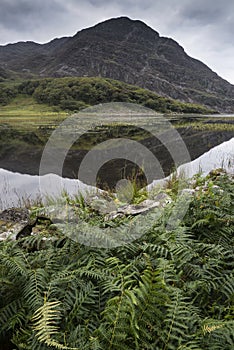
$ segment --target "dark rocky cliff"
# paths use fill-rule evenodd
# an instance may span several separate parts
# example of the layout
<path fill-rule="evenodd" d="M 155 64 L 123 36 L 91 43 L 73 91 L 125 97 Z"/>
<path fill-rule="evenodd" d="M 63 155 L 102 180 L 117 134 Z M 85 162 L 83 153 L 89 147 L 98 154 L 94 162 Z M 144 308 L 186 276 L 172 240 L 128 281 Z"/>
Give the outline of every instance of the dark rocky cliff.
<path fill-rule="evenodd" d="M 49 43 L 42 45 L 31 42 L 12 44 L 0 47 L 0 66 L 5 69 L 18 72 L 22 75 L 28 73 L 33 75 L 58 77 L 69 76 L 101 76 L 119 80 L 155 91 L 161 95 L 184 101 L 202 104 L 222 112 L 234 112 L 234 86 L 219 76 L 203 63 L 190 57 L 178 43 L 169 38 L 161 37 L 158 33 L 141 21 L 128 19 L 127 16 L 108 20 L 87 29 L 82 30 L 72 37 L 68 38 L 55 39 Z"/>

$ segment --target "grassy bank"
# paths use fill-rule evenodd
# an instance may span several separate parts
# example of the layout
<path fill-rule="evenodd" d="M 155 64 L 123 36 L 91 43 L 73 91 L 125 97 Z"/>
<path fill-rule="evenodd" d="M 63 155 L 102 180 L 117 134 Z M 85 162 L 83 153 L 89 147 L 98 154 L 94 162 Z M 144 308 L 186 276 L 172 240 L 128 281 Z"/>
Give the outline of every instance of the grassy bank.
<path fill-rule="evenodd" d="M 27 131 L 37 130 L 38 127 L 42 126 L 46 127 L 58 125 L 58 124 L 69 115 L 67 113 L 48 105 L 38 103 L 33 97 L 24 95 L 20 95 L 12 99 L 8 104 L 0 106 L 0 124 L 7 124 L 18 130 Z"/>

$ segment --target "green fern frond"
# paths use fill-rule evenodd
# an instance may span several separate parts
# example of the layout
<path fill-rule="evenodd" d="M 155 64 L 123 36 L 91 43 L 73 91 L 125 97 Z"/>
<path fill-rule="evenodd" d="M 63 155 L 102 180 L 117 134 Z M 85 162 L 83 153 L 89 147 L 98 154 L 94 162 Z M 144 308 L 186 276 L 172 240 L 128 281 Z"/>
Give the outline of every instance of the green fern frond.
<path fill-rule="evenodd" d="M 37 310 L 32 318 L 32 320 L 34 324 L 33 329 L 36 331 L 38 340 L 42 342 L 46 342 L 47 340 L 51 338 L 51 336 L 58 333 L 58 328 L 56 325 L 55 327 L 56 321 L 60 319 L 60 311 L 58 310 L 58 306 L 60 306 L 60 302 L 56 301 L 57 302 L 53 302 L 45 301 L 44 305 L 42 306 Z"/>
<path fill-rule="evenodd" d="M 60 343 L 53 338 L 54 336 L 59 334 L 59 327 L 55 324 L 58 324 L 61 317 L 61 313 L 59 309 L 61 305 L 61 301 L 54 301 L 50 302 L 45 300 L 43 305 L 36 311 L 32 318 L 33 325 L 32 327 L 36 334 L 38 341 L 56 349 L 69 350 L 78 350 L 80 349 L 68 347 Z"/>
<path fill-rule="evenodd" d="M 3 332 L 14 329 L 16 325 L 20 327 L 23 325 L 26 316 L 24 299 L 21 296 L 21 298 L 13 300 L 2 308 L 0 310 L 0 333 Z"/>
<path fill-rule="evenodd" d="M 46 270 L 41 268 L 37 268 L 39 269 L 34 269 L 28 272 L 28 280 L 23 289 L 23 295 L 28 304 L 33 311 L 34 312 L 43 303 L 44 293 L 45 293 L 47 289 L 48 279 L 48 275 Z"/>
<path fill-rule="evenodd" d="M 164 320 L 165 329 L 163 333 L 164 333 L 163 340 L 164 343 L 163 350 L 166 350 L 178 348 L 183 345 L 191 339 L 194 335 L 197 327 L 198 327 L 200 318 L 198 314 L 198 309 L 193 306 L 190 300 L 182 295 L 180 290 L 172 289 L 171 302 L 167 306 L 167 314 Z"/>

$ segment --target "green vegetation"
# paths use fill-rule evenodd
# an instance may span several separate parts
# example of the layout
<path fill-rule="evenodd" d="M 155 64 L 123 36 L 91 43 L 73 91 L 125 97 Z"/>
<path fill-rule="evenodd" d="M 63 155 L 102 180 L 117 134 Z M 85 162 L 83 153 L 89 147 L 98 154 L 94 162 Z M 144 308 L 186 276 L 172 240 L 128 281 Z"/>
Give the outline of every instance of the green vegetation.
<path fill-rule="evenodd" d="M 47 115 L 52 114 L 50 115 L 58 113 L 54 107 L 49 106 L 45 104 L 39 104 L 33 97 L 26 95 L 22 95 L 18 94 L 15 98 L 10 101 L 7 105 L 1 106 L 0 115 L 14 116 L 15 115 L 19 116 L 21 115 L 25 115 L 25 116 L 47 114 Z M 64 111 L 63 114 L 65 114 Z"/>
<path fill-rule="evenodd" d="M 56 106 L 58 110 L 77 111 L 89 106 L 109 102 L 125 102 L 136 103 L 152 109 L 158 112 L 167 113 L 194 113 L 207 114 L 216 112 L 202 106 L 188 103 L 184 103 L 168 98 L 162 97 L 148 90 L 144 89 L 118 81 L 109 79 L 99 78 L 81 77 L 83 78 L 51 78 L 35 80 L 29 80 L 18 82 L 14 85 L 7 83 L 1 83 L 0 89 L 2 89 L 2 102 L 0 99 L 0 104 L 4 105 L 8 104 L 10 100 L 19 95 L 32 96 L 35 101 L 51 106 Z"/>
<path fill-rule="evenodd" d="M 174 127 L 177 128 L 188 128 L 199 131 L 230 131 L 230 132 L 234 131 L 234 115 L 233 117 L 229 116 L 231 117 L 222 117 L 222 119 L 212 118 L 207 117 L 206 119 L 200 118 L 197 121 L 195 117 L 193 120 L 187 121 L 183 120 L 183 118 L 182 118 L 178 121 L 173 122 L 173 119 L 172 122 Z"/>
<path fill-rule="evenodd" d="M 225 175 L 214 174 L 204 179 L 197 177 L 193 187 L 200 186 L 193 199 L 182 223 L 175 229 L 167 230 L 166 224 L 174 204 L 168 205 L 158 221 L 153 222 L 150 229 L 146 228 L 143 236 L 131 244 L 110 250 L 87 247 L 68 238 L 60 227 L 42 222 L 36 228 L 36 234 L 13 241 L 0 241 L 0 349 L 10 349 L 47 350 L 51 349 L 114 350 L 174 350 L 233 349 L 233 318 L 234 314 L 233 299 L 234 284 L 233 275 L 233 181 Z M 160 97 L 149 91 L 108 79 L 94 78 L 64 78 L 21 81 L 0 84 L 1 104 L 0 114 L 1 126 L 0 140 L 1 146 L 0 156 L 13 153 L 17 158 L 23 152 L 42 149 L 51 131 L 72 111 L 79 110 L 90 105 L 112 101 L 121 101 L 138 103 L 162 112 L 195 113 L 209 113 L 203 107 L 186 104 Z M 74 208 L 78 217 L 91 226 L 95 235 L 95 228 L 116 227 L 120 230 L 133 221 L 132 215 L 109 220 L 86 205 L 82 198 L 72 199 L 66 196 L 66 206 Z M 87 149 L 106 137 L 127 136 L 138 140 L 147 136 L 141 131 L 119 125 L 111 129 L 104 125 L 93 133 L 87 133 L 76 148 Z M 233 130 L 228 118 L 226 123 L 185 122 L 174 124 L 179 127 L 190 127 L 200 130 Z M 166 192 L 175 200 L 178 186 L 176 179 L 172 179 Z M 138 203 L 146 198 L 146 193 L 134 190 L 133 203 Z M 44 210 L 42 206 L 31 207 L 33 217 Z"/>
<path fill-rule="evenodd" d="M 37 234 L 12 241 L 8 240 L 0 242 L 0 342 L 5 350 L 8 343 L 9 349 L 47 350 L 53 349 L 108 350 L 205 350 L 232 350 L 234 342 L 233 326 L 234 306 L 233 250 L 234 204 L 233 179 L 219 172 L 214 172 L 204 179 L 197 175 L 193 183 L 196 192 L 191 202 L 186 216 L 178 227 L 170 230 L 165 227 L 174 203 L 168 204 L 159 220 L 152 223 L 150 230 L 145 221 L 146 232 L 140 239 L 121 247 L 109 249 L 94 248 L 83 245 L 68 238 L 54 225 L 42 223 L 37 227 Z M 85 221 L 89 222 L 93 227 L 120 226 L 134 219 L 130 216 L 105 222 L 103 217 L 86 206 L 83 199 L 72 200 L 67 198 L 67 206 L 73 206 Z M 44 210 L 35 206 L 32 210 L 32 215 Z"/>
<path fill-rule="evenodd" d="M 0 121 L 1 125 L 8 124 L 13 128 L 17 130 L 29 132 L 33 130 L 36 130 L 40 127 L 54 127 L 60 123 L 64 119 L 69 115 L 67 113 L 59 110 L 57 110 L 53 107 L 43 104 L 38 103 L 33 97 L 25 95 L 19 95 L 11 100 L 8 105 L 1 106 L 0 111 Z"/>
<path fill-rule="evenodd" d="M 9 103 L 14 97 L 16 97 L 18 92 L 16 87 L 15 86 L 11 87 L 10 86 L 6 86 L 3 84 L 1 84 L 0 87 L 0 105 L 5 105 Z"/>

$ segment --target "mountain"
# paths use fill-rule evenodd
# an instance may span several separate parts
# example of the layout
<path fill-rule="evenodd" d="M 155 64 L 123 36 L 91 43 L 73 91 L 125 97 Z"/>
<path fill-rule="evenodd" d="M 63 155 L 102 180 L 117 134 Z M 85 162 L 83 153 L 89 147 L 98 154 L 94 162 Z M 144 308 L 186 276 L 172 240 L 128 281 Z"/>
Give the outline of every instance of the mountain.
<path fill-rule="evenodd" d="M 0 81 L 9 77 L 9 76 L 6 70 L 1 67 L 0 68 Z"/>
<path fill-rule="evenodd" d="M 23 77 L 35 77 L 98 76 L 118 80 L 152 90 L 162 96 L 170 97 L 185 102 L 191 102 L 201 104 L 221 112 L 234 113 L 234 86 L 219 76 L 203 63 L 187 55 L 183 48 L 175 41 L 169 38 L 162 37 L 154 30 L 139 20 L 132 20 L 126 17 L 120 17 L 107 20 L 92 27 L 79 31 L 76 35 L 53 40 L 46 44 L 39 44 L 32 42 L 22 42 L 0 46 L 0 69 L 7 73 L 14 72 Z"/>

